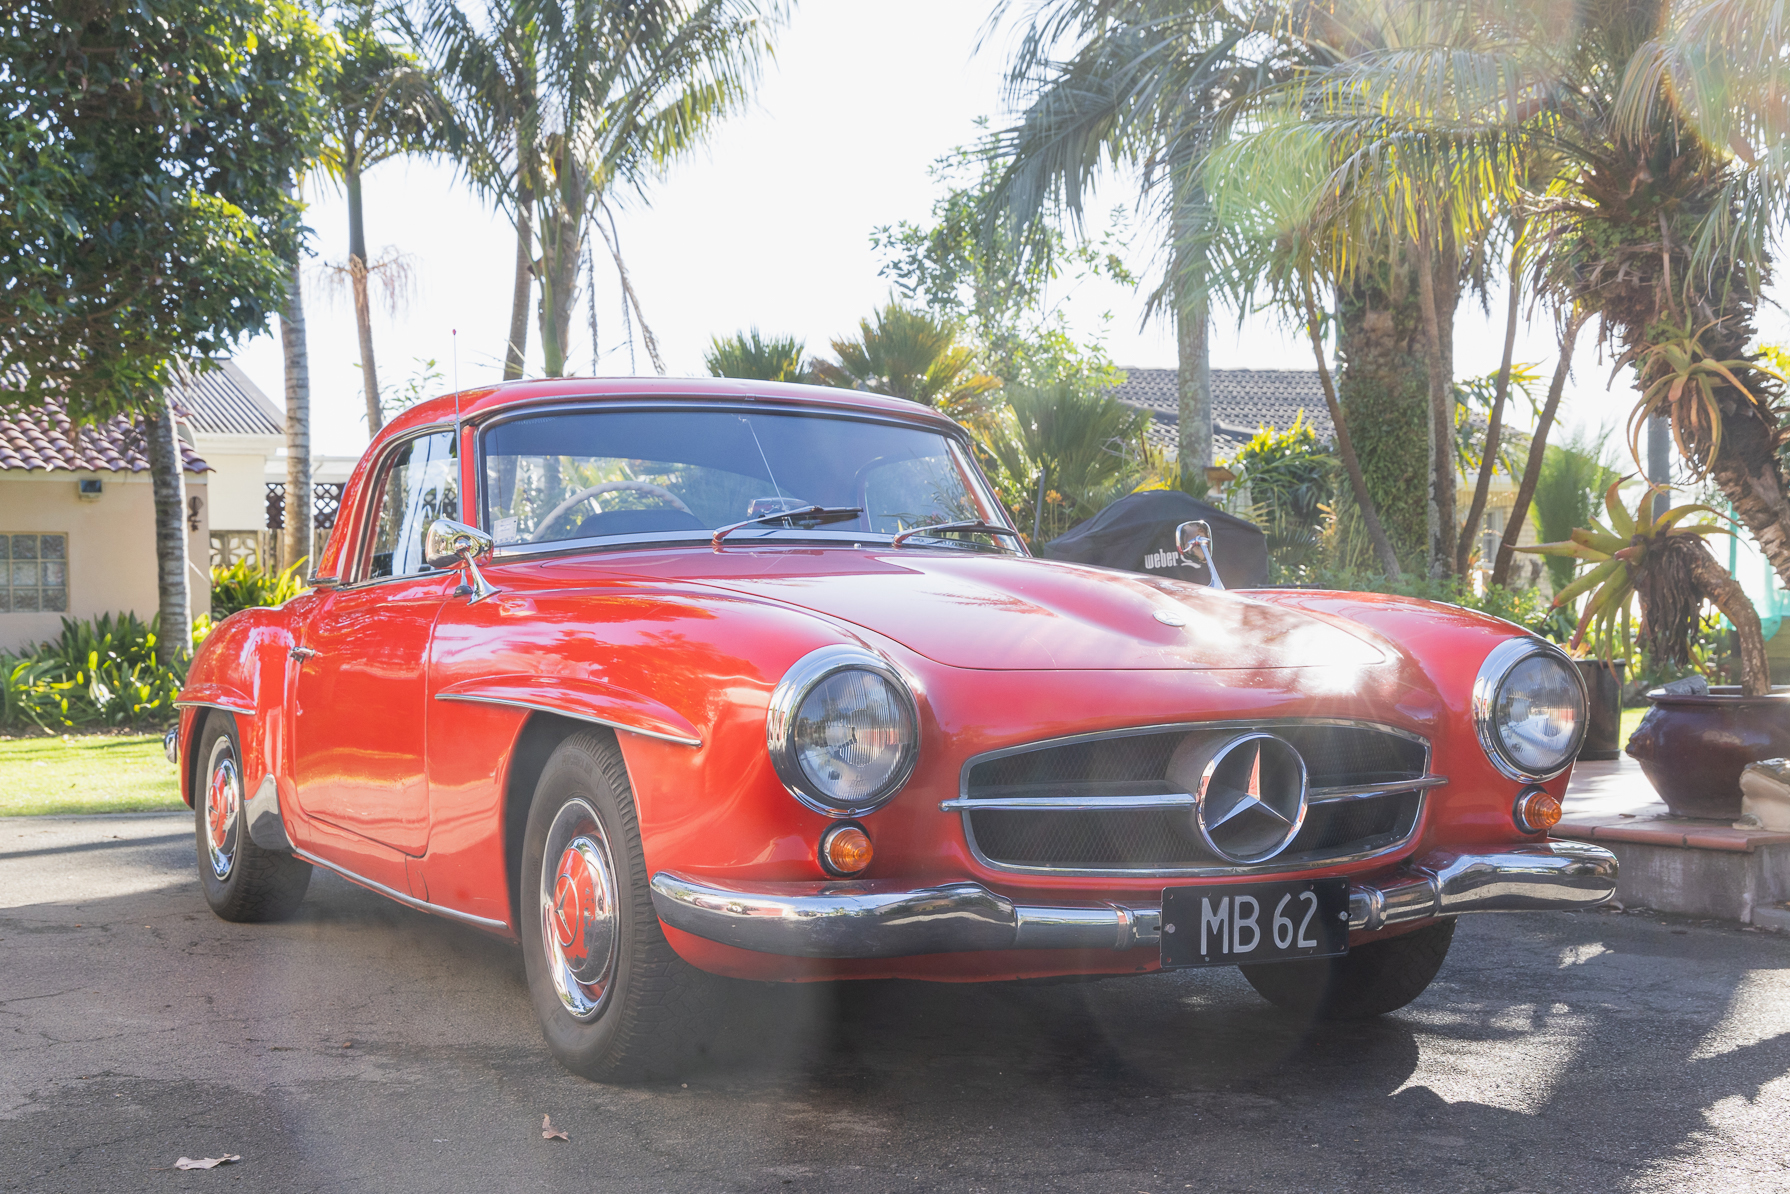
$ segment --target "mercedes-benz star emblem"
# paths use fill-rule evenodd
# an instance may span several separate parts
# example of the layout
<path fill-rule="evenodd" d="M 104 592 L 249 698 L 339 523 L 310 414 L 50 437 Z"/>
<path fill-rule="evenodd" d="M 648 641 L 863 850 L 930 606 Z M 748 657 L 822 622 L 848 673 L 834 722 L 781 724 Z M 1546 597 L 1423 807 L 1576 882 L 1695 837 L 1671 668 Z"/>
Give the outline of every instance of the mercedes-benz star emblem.
<path fill-rule="evenodd" d="M 1220 740 L 1190 738 L 1176 753 L 1168 769 L 1168 779 L 1197 796 L 1193 820 L 1201 838 L 1210 850 L 1227 861 L 1246 865 L 1273 859 L 1290 845 L 1301 828 L 1306 811 L 1307 775 L 1303 759 L 1287 741 L 1266 732 L 1251 732 Z"/>

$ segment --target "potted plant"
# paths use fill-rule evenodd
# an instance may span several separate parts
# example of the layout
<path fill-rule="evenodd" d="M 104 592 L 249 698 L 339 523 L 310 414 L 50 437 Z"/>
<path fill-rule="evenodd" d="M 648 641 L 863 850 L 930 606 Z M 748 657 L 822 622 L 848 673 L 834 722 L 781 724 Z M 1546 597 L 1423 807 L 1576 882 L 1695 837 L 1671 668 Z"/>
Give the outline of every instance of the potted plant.
<path fill-rule="evenodd" d="M 1632 513 L 1621 504 L 1618 479 L 1604 494 L 1609 524 L 1576 529 L 1568 540 L 1522 549 L 1536 554 L 1569 556 L 1594 566 L 1555 597 L 1556 608 L 1582 595 L 1587 598 L 1571 642 L 1576 649 L 1589 641 L 1600 657 L 1608 660 L 1619 642 L 1625 656 L 1631 651 L 1630 616 L 1636 599 L 1640 600 L 1642 645 L 1657 658 L 1680 665 L 1689 664 L 1689 641 L 1705 600 L 1721 611 L 1736 628 L 1742 672 L 1739 688 L 1710 688 L 1699 676 L 1647 693 L 1651 708 L 1626 747 L 1674 815 L 1734 820 L 1740 813 L 1739 774 L 1749 762 L 1790 754 L 1790 698 L 1772 695 L 1761 623 L 1744 591 L 1707 550 L 1705 538 L 1733 532 L 1711 522 L 1682 525 L 1693 514 L 1717 515 L 1709 506 L 1677 506 L 1650 520 L 1644 513 L 1661 486 L 1649 487 Z"/>

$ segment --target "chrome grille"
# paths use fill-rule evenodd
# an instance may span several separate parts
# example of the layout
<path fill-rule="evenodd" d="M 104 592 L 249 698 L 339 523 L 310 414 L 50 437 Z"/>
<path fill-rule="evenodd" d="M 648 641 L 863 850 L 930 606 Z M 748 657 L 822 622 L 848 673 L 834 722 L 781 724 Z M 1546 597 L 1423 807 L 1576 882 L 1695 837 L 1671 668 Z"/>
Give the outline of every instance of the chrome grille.
<path fill-rule="evenodd" d="M 1206 723 L 1097 735 L 1012 749 L 973 760 L 964 768 L 962 798 L 946 805 L 962 811 L 970 847 L 988 865 L 1009 869 L 1092 873 L 1209 874 L 1290 869 L 1393 849 L 1416 830 L 1427 788 L 1446 781 L 1428 775 L 1428 743 L 1404 732 L 1366 723 L 1308 722 Z M 1172 754 L 1190 732 L 1267 730 L 1293 745 L 1307 761 L 1311 802 L 1299 834 L 1281 855 L 1253 867 L 1235 867 L 1207 851 L 1193 825 L 1192 796 L 1178 792 L 1164 777 Z M 1028 801 L 1049 807 L 1013 808 L 1014 803 Z M 977 804 L 998 802 L 1006 808 L 977 808 Z"/>

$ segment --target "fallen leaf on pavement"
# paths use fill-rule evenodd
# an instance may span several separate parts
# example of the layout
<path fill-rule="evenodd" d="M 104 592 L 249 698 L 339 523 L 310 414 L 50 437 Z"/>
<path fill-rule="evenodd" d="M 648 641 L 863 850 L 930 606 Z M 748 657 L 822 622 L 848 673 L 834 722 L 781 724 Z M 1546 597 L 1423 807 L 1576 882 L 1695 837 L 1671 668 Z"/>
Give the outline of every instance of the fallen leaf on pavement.
<path fill-rule="evenodd" d="M 543 1139 L 556 1139 L 569 1141 L 569 1136 L 565 1131 L 554 1128 L 551 1123 L 550 1116 L 544 1114 L 541 1134 Z"/>
<path fill-rule="evenodd" d="M 177 1170 L 208 1170 L 224 1164 L 241 1161 L 240 1155 L 232 1154 L 227 1154 L 220 1157 L 195 1160 L 184 1156 L 178 1159 L 173 1168 Z"/>

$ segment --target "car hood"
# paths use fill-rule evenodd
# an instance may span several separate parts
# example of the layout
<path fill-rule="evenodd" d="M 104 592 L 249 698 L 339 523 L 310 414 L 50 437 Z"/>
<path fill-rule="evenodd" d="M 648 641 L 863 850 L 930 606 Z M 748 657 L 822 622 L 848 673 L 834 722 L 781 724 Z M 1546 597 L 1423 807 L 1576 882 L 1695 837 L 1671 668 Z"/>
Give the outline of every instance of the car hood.
<path fill-rule="evenodd" d="M 706 553 L 636 561 L 645 567 L 624 570 L 710 586 L 788 604 L 883 635 L 938 663 L 960 668 L 998 670 L 1090 670 L 1360 668 L 1388 660 L 1374 636 L 1347 632 L 1328 620 L 1235 593 L 1092 567 L 1014 557 L 927 552 L 875 553 L 832 549 Z"/>

